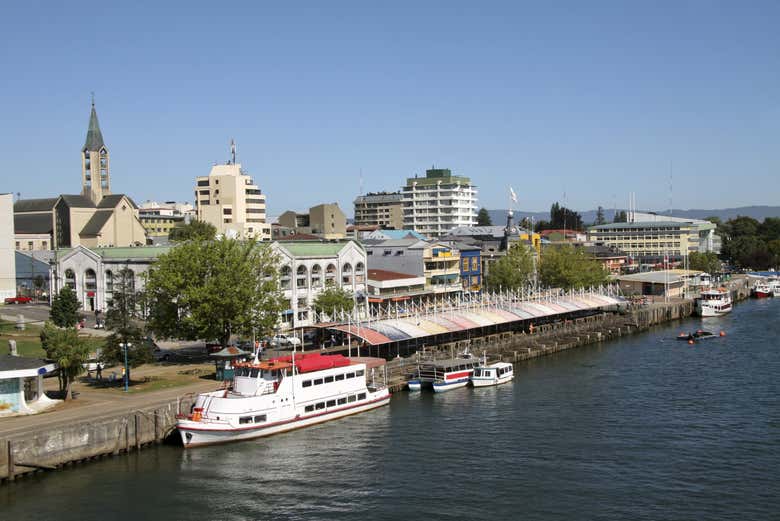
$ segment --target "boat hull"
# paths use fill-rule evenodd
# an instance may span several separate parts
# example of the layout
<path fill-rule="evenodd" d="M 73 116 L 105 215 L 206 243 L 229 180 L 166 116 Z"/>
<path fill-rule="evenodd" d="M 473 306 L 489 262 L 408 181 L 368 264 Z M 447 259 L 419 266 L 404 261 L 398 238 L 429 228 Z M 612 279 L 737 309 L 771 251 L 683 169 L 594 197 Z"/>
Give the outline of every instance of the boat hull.
<path fill-rule="evenodd" d="M 482 387 L 495 386 L 503 384 L 512 381 L 514 378 L 514 374 L 498 378 L 483 378 L 473 377 L 471 382 L 474 387 Z"/>
<path fill-rule="evenodd" d="M 373 397 L 366 402 L 326 412 L 301 416 L 271 424 L 241 428 L 228 427 L 189 420 L 178 420 L 177 427 L 185 448 L 190 448 L 259 438 L 281 433 L 368 411 L 388 404 L 391 396 L 386 389 L 382 392 L 375 392 Z"/>
<path fill-rule="evenodd" d="M 470 378 L 461 378 L 461 379 L 445 382 L 433 382 L 433 391 L 438 393 L 443 392 L 449 391 L 455 389 L 464 387 L 468 385 Z"/>
<path fill-rule="evenodd" d="M 773 293 L 770 291 L 753 291 L 752 296 L 755 298 L 768 298 L 773 296 Z"/>
<path fill-rule="evenodd" d="M 710 307 L 706 306 L 701 307 L 698 314 L 703 317 L 715 317 L 722 316 L 732 311 L 731 305 L 721 309 L 714 309 Z"/>
<path fill-rule="evenodd" d="M 418 380 L 411 380 L 407 382 L 407 383 L 409 391 L 421 391 L 422 387 L 422 383 Z"/>

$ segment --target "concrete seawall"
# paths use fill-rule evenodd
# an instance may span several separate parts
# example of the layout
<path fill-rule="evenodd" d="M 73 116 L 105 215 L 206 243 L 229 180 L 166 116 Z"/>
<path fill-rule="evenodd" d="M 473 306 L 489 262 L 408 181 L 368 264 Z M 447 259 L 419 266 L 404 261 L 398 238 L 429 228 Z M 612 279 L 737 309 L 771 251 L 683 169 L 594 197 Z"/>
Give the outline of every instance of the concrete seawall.
<path fill-rule="evenodd" d="M 164 405 L 123 412 L 101 419 L 57 426 L 11 437 L 0 442 L 0 479 L 5 482 L 14 480 L 19 476 L 41 469 L 52 470 L 74 463 L 137 450 L 147 445 L 163 441 L 172 431 L 179 411 L 188 412 L 194 399 L 191 394 Z"/>

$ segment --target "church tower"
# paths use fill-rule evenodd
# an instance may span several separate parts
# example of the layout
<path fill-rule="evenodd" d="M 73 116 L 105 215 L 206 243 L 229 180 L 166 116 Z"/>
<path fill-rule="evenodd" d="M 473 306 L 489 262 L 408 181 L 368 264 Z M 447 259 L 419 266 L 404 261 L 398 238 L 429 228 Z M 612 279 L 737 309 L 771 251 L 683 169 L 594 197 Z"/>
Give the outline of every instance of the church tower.
<path fill-rule="evenodd" d="M 93 100 L 85 144 L 82 150 L 82 195 L 90 199 L 95 205 L 99 204 L 104 196 L 111 194 L 110 185 L 110 170 L 109 153 L 104 143 Z"/>

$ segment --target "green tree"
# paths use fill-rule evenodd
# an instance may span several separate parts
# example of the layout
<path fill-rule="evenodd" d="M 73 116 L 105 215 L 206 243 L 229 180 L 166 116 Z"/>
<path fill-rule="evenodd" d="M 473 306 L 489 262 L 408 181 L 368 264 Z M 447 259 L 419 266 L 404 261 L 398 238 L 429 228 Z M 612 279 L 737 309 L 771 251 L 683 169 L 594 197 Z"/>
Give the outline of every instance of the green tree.
<path fill-rule="evenodd" d="M 217 231 L 214 225 L 205 221 L 195 219 L 189 223 L 182 226 L 174 227 L 169 233 L 169 240 L 172 242 L 181 242 L 193 240 L 203 240 L 207 241 L 215 238 Z"/>
<path fill-rule="evenodd" d="M 128 373 L 126 379 L 131 380 L 130 369 L 152 361 L 153 355 L 139 322 L 138 309 L 137 305 L 138 295 L 135 289 L 134 273 L 125 267 L 114 275 L 112 299 L 105 316 L 105 328 L 113 332 L 107 338 L 101 354 L 101 362 L 124 365 L 125 355 L 123 346 L 127 346 Z"/>
<path fill-rule="evenodd" d="M 268 335 L 272 333 L 286 304 L 279 289 L 279 276 L 276 257 L 270 247 L 253 242 L 224 238 L 213 241 L 191 241 L 183 243 L 160 257 L 146 274 L 147 280 L 145 287 L 149 308 L 146 327 L 160 338 L 217 339 L 226 347 L 232 334 L 251 336 L 254 331 L 259 335 Z"/>
<path fill-rule="evenodd" d="M 64 391 L 66 401 L 71 396 L 71 385 L 75 378 L 84 371 L 83 365 L 89 359 L 89 347 L 73 327 L 60 328 L 47 320 L 40 334 L 42 348 L 45 350 L 47 358 L 54 361 L 59 366 L 59 375 L 60 391 Z"/>
<path fill-rule="evenodd" d="M 604 209 L 602 206 L 598 206 L 596 216 L 595 225 L 601 225 L 606 224 L 606 220 L 605 216 Z"/>
<path fill-rule="evenodd" d="M 492 291 L 498 291 L 502 289 L 514 290 L 526 286 L 531 282 L 534 272 L 534 266 L 532 254 L 528 246 L 524 243 L 515 243 L 509 249 L 506 255 L 491 265 L 485 283 L 488 289 Z"/>
<path fill-rule="evenodd" d="M 689 256 L 689 263 L 690 269 L 705 272 L 711 274 L 715 274 L 721 272 L 721 263 L 716 253 L 710 252 L 702 253 L 698 252 L 692 252 Z"/>
<path fill-rule="evenodd" d="M 550 287 L 568 289 L 597 286 L 607 283 L 609 279 L 609 275 L 600 262 L 586 253 L 583 249 L 566 244 L 558 246 L 549 246 L 543 249 L 540 264 L 540 279 L 543 285 Z"/>
<path fill-rule="evenodd" d="M 477 217 L 477 226 L 492 226 L 492 221 L 487 209 L 483 207 L 479 211 Z"/>
<path fill-rule="evenodd" d="M 557 202 L 551 206 L 550 217 L 551 229 L 583 230 L 583 226 L 582 219 L 579 213 L 564 207 Z"/>
<path fill-rule="evenodd" d="M 56 326 L 66 328 L 75 326 L 80 319 L 78 311 L 80 307 L 80 303 L 76 295 L 69 286 L 65 285 L 60 291 L 59 294 L 53 297 L 50 313 L 50 319 Z"/>
<path fill-rule="evenodd" d="M 615 213 L 613 220 L 614 223 L 624 223 L 628 221 L 627 213 L 624 209 L 619 212 Z"/>
<path fill-rule="evenodd" d="M 332 283 L 314 299 L 313 306 L 314 310 L 319 314 L 323 313 L 333 319 L 338 312 L 342 310 L 348 312 L 354 308 L 354 299 L 352 293 L 341 288 Z"/>

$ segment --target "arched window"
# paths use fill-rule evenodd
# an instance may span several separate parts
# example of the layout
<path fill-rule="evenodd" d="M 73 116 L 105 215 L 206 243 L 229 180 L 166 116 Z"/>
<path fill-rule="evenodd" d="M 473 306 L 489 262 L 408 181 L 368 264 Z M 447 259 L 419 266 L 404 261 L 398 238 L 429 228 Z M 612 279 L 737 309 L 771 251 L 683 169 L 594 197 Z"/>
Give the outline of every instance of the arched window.
<path fill-rule="evenodd" d="M 335 265 L 331 263 L 332 264 L 328 264 L 326 268 L 325 279 L 326 284 L 330 283 L 334 283 L 337 275 L 337 269 Z"/>
<path fill-rule="evenodd" d="M 345 263 L 342 267 L 342 284 L 352 284 L 352 267 L 350 263 Z"/>
<path fill-rule="evenodd" d="M 97 288 L 97 279 L 95 271 L 90 268 L 85 271 L 84 276 L 84 291 L 90 291 L 94 292 Z"/>
<path fill-rule="evenodd" d="M 284 265 L 280 270 L 280 289 L 285 290 L 290 289 L 291 285 L 291 269 L 289 265 Z"/>
<path fill-rule="evenodd" d="M 361 283 L 365 282 L 365 267 L 364 263 L 360 262 L 358 262 L 355 267 L 355 280 L 357 283 Z"/>
<path fill-rule="evenodd" d="M 114 276 L 112 270 L 105 270 L 105 301 L 106 305 L 110 305 L 110 303 L 113 297 L 114 280 Z"/>
<path fill-rule="evenodd" d="M 308 277 L 307 279 L 308 270 L 306 266 L 301 264 L 297 267 L 296 272 L 296 288 L 306 288 L 308 285 Z"/>
<path fill-rule="evenodd" d="M 75 291 L 76 285 L 76 279 L 75 272 L 71 269 L 67 269 L 65 272 L 65 285 L 69 287 L 73 290 Z"/>
<path fill-rule="evenodd" d="M 133 270 L 129 269 L 124 269 L 121 273 L 122 281 L 124 285 L 127 292 L 135 292 L 135 275 Z"/>
<path fill-rule="evenodd" d="M 314 264 L 311 269 L 311 278 L 313 288 L 318 288 L 322 287 L 322 267 L 318 264 Z"/>

